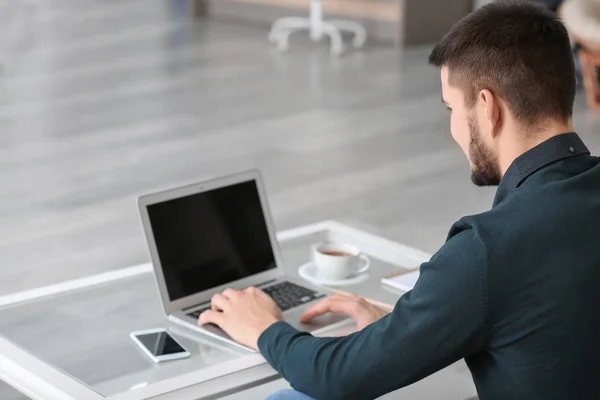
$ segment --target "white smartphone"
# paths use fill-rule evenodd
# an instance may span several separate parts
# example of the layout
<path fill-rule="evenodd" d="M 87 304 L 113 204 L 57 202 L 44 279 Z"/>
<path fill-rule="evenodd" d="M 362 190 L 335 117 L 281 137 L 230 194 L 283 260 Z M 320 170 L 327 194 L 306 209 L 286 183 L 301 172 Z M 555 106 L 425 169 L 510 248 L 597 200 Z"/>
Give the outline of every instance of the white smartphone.
<path fill-rule="evenodd" d="M 188 358 L 192 355 L 179 344 L 164 328 L 153 329 L 133 332 L 130 335 L 131 339 L 137 344 L 146 356 L 156 363 L 180 359 Z"/>

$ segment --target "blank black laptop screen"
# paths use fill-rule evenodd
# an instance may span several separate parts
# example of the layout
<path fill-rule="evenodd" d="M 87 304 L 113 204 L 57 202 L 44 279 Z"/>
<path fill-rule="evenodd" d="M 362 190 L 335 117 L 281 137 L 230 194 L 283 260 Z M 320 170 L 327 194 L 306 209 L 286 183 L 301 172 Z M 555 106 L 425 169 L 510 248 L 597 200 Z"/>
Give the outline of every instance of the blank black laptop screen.
<path fill-rule="evenodd" d="M 276 268 L 275 261 L 257 188 L 256 182 L 253 180 L 148 206 L 148 213 L 169 296 L 172 301 L 218 286 L 265 271 Z"/>

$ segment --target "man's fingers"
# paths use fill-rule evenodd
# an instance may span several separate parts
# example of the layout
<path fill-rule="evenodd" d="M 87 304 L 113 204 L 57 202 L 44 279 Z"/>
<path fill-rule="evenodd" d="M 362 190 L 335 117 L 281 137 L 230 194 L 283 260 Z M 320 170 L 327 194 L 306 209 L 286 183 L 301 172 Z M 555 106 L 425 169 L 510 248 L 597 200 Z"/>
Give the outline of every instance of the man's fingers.
<path fill-rule="evenodd" d="M 328 298 L 323 300 L 316 303 L 307 309 L 304 313 L 300 318 L 301 323 L 305 323 L 311 321 L 312 319 L 320 315 L 322 315 L 330 311 L 331 304 L 332 302 L 332 298 Z"/>
<path fill-rule="evenodd" d="M 259 293 L 260 291 L 261 290 L 256 287 L 252 286 L 250 287 L 246 287 L 248 288 L 244 289 L 244 292 L 248 294 L 255 295 Z"/>
<path fill-rule="evenodd" d="M 220 313 L 212 310 L 207 310 L 201 314 L 198 321 L 198 325 L 200 326 L 205 325 L 211 323 L 219 326 L 222 327 L 223 317 L 224 316 Z"/>
<path fill-rule="evenodd" d="M 249 287 L 244 290 L 244 291 L 247 295 L 259 297 L 257 298 L 263 298 L 272 300 L 272 298 L 261 289 L 256 287 Z"/>
<path fill-rule="evenodd" d="M 355 302 L 352 298 L 344 296 L 338 296 L 336 295 L 323 300 L 313 305 L 302 315 L 300 319 L 303 323 L 311 321 L 315 317 L 331 312 L 346 314 L 351 317 L 355 308 Z"/>
<path fill-rule="evenodd" d="M 211 300 L 211 309 L 214 311 L 224 311 L 228 308 L 229 302 L 229 301 L 226 297 L 221 294 L 218 293 L 214 295 L 213 296 Z"/>
<path fill-rule="evenodd" d="M 241 292 L 238 291 L 233 289 L 228 288 L 223 291 L 222 295 L 228 299 L 233 299 L 239 297 L 239 296 Z"/>

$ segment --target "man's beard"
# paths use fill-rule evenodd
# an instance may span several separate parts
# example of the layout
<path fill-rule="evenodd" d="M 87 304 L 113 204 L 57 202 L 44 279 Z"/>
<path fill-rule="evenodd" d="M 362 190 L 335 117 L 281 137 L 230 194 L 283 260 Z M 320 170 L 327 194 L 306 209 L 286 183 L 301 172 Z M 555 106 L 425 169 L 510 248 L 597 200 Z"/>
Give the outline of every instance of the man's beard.
<path fill-rule="evenodd" d="M 481 138 L 481 133 L 474 118 L 470 117 L 468 122 L 470 134 L 469 154 L 472 166 L 471 175 L 471 179 L 474 184 L 478 186 L 495 186 L 499 185 L 501 178 L 497 158 L 485 145 Z"/>

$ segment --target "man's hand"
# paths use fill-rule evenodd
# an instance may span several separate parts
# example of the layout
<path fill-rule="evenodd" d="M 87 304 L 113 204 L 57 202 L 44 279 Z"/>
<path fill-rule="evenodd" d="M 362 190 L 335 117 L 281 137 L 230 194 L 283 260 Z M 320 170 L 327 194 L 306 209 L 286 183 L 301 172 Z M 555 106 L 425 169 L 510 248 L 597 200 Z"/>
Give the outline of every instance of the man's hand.
<path fill-rule="evenodd" d="M 211 308 L 200 315 L 198 325 L 204 325 L 210 323 L 216 324 L 235 340 L 245 346 L 258 350 L 257 342 L 261 334 L 274 323 L 283 320 L 281 311 L 272 299 L 261 290 L 254 287 L 250 287 L 242 291 L 227 289 L 221 294 L 214 294 L 211 303 Z"/>
<path fill-rule="evenodd" d="M 306 323 L 310 321 L 314 318 L 328 312 L 342 313 L 348 316 L 354 320 L 357 326 L 358 330 L 360 330 L 388 314 L 385 310 L 371 304 L 361 297 L 353 295 L 335 295 L 319 302 L 310 307 L 301 317 L 301 322 Z"/>

